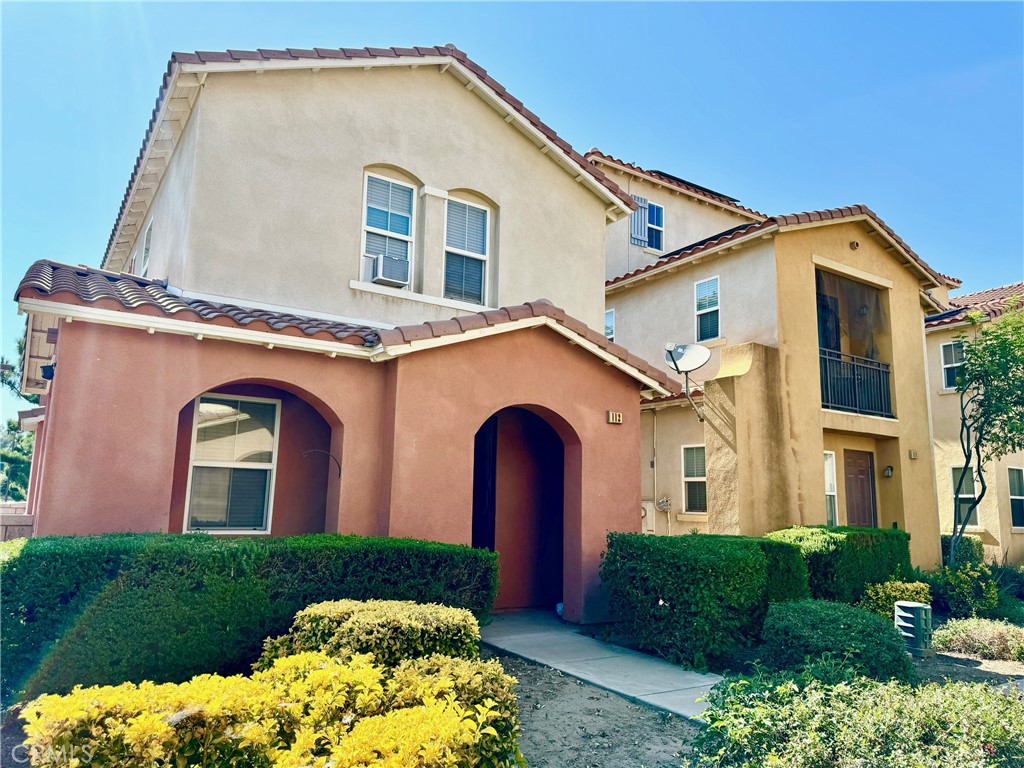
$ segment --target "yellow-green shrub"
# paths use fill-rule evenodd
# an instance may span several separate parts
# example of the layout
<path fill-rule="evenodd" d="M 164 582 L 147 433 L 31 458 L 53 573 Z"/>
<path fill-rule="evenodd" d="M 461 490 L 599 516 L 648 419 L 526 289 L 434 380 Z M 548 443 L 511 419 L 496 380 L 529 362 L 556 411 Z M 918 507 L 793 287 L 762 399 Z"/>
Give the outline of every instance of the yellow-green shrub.
<path fill-rule="evenodd" d="M 274 768 L 330 765 L 334 768 L 485 765 L 512 768 L 521 758 L 516 742 L 520 732 L 512 688 L 516 680 L 504 674 L 498 663 L 434 658 L 408 662 L 395 670 L 373 663 L 369 654 L 340 659 L 321 653 L 305 653 L 277 660 L 271 667 L 250 677 L 205 675 L 182 684 L 127 683 L 114 687 L 77 688 L 66 696 L 46 695 L 26 705 L 23 715 L 32 765 L 50 768 L 72 765 L 71 757 L 85 763 L 112 766 L 166 765 L 181 768 L 204 765 Z"/>
<path fill-rule="evenodd" d="M 340 657 L 352 653 L 372 653 L 379 664 L 393 666 L 406 659 L 421 658 L 435 654 L 476 659 L 479 654 L 479 626 L 473 615 L 467 610 L 432 604 L 423 605 L 408 601 L 358 600 L 341 600 L 314 604 L 298 612 L 288 634 L 264 641 L 264 653 L 256 665 L 256 669 L 265 669 L 277 658 L 305 651 L 320 651 Z"/>
<path fill-rule="evenodd" d="M 893 618 L 895 603 L 899 601 L 919 602 L 926 604 L 931 604 L 931 594 L 929 584 L 922 582 L 887 581 L 879 584 L 871 584 L 866 587 L 865 595 L 856 606 L 888 618 Z"/>

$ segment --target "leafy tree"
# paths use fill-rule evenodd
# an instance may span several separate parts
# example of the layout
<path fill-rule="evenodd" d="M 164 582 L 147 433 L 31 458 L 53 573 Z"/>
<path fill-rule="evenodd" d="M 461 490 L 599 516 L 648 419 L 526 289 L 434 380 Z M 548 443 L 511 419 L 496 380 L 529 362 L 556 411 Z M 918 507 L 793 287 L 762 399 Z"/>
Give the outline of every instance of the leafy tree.
<path fill-rule="evenodd" d="M 986 318 L 979 313 L 968 314 L 972 333 L 958 336 L 963 348 L 963 360 L 957 382 L 961 412 L 960 443 L 964 458 L 964 470 L 957 479 L 954 495 L 954 525 L 950 542 L 948 566 L 955 569 L 958 546 L 962 540 L 968 523 L 987 492 L 985 469 L 987 463 L 1015 451 L 1024 450 L 1024 314 L 1019 297 L 1013 297 L 1007 303 L 1008 310 L 997 321 L 985 322 Z M 956 513 L 960 508 L 960 496 L 966 479 L 973 473 L 978 481 L 978 491 L 958 523 Z"/>
<path fill-rule="evenodd" d="M 31 457 L 34 440 L 34 433 L 22 431 L 16 421 L 8 420 L 0 437 L 0 500 L 24 501 L 27 494 Z"/>
<path fill-rule="evenodd" d="M 23 335 L 17 339 L 17 358 L 13 363 L 4 357 L 0 356 L 0 384 L 14 396 L 35 405 L 39 404 L 39 396 L 34 394 L 30 395 L 23 394 L 20 389 L 22 377 L 22 362 L 24 358 L 25 339 Z"/>

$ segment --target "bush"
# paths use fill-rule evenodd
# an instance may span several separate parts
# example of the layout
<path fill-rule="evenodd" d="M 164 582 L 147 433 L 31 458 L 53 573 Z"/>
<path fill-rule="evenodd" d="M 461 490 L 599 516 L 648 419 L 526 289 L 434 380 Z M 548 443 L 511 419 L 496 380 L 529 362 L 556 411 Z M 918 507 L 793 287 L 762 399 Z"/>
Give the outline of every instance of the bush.
<path fill-rule="evenodd" d="M 984 546 L 982 541 L 978 536 L 966 535 L 961 538 L 958 548 L 957 565 L 968 564 L 979 566 L 984 565 Z M 952 537 L 948 534 L 941 534 L 941 546 L 942 564 L 946 565 L 949 561 L 950 541 Z"/>
<path fill-rule="evenodd" d="M 747 538 L 760 548 L 767 562 L 766 602 L 771 603 L 805 599 L 810 597 L 808 570 L 799 547 L 789 543 L 768 538 Z"/>
<path fill-rule="evenodd" d="M 862 678 L 822 683 L 812 674 L 760 674 L 751 677 L 727 679 L 715 686 L 708 698 L 708 707 L 702 715 L 709 725 L 694 740 L 694 755 L 687 761 L 690 768 L 761 768 L 766 765 L 793 768 L 837 768 L 842 765 L 887 768 L 959 766 L 985 768 L 1020 766 L 1024 760 L 1024 692 L 1013 690 L 1002 692 L 988 685 L 959 683 L 928 684 L 915 689 L 897 682 L 881 683 Z"/>
<path fill-rule="evenodd" d="M 406 659 L 417 659 L 435 654 L 472 659 L 479 656 L 479 626 L 470 611 L 432 604 L 422 605 L 405 601 L 364 601 L 345 600 L 315 604 L 298 612 L 287 635 L 264 640 L 264 653 L 256 664 L 259 669 L 270 668 L 274 659 L 305 651 L 318 651 L 335 656 L 372 653 L 376 664 L 393 666 Z"/>
<path fill-rule="evenodd" d="M 945 567 L 941 568 L 933 584 L 933 589 L 941 598 L 942 607 L 954 618 L 964 618 L 986 614 L 997 609 L 999 602 L 999 593 L 998 588 L 987 566 L 965 562 L 952 569 Z"/>
<path fill-rule="evenodd" d="M 182 684 L 127 683 L 116 687 L 78 688 L 67 696 L 44 696 L 26 705 L 22 717 L 34 766 L 66 766 L 70 756 L 109 765 L 209 765 L 263 768 L 284 768 L 328 764 L 337 768 L 378 766 L 515 765 L 521 758 L 516 742 L 520 731 L 512 687 L 516 679 L 506 676 L 498 663 L 435 658 L 405 663 L 395 671 L 372 663 L 369 656 L 356 655 L 344 661 L 317 653 L 305 653 L 277 660 L 272 667 L 251 677 L 204 675 Z"/>
<path fill-rule="evenodd" d="M 1024 600 L 1024 565 L 1007 565 L 1009 564 L 998 565 L 993 563 L 989 566 L 998 585 L 1001 591 L 1005 591 L 1008 595 L 1015 597 L 1019 600 Z"/>
<path fill-rule="evenodd" d="M 203 672 L 235 673 L 246 670 L 259 655 L 264 637 L 285 633 L 295 613 L 311 603 L 343 599 L 388 599 L 443 603 L 485 616 L 497 589 L 497 555 L 485 550 L 431 542 L 325 534 L 283 538 L 223 538 L 203 535 L 119 534 L 97 537 L 32 539 L 16 556 L 1 565 L 4 629 L 2 644 L 5 697 L 24 688 L 28 696 L 70 690 L 74 684 L 115 684 L 130 680 L 178 682 Z"/>
<path fill-rule="evenodd" d="M 997 603 L 994 609 L 980 613 L 982 617 L 991 619 L 1004 620 L 1019 626 L 1024 626 L 1024 602 L 1014 596 L 1007 590 L 1000 589 L 997 598 Z"/>
<path fill-rule="evenodd" d="M 933 645 L 937 650 L 950 651 L 989 660 L 1007 660 L 1024 662 L 1024 628 L 1002 621 L 977 618 L 953 619 L 934 631 Z"/>
<path fill-rule="evenodd" d="M 699 534 L 670 537 L 610 532 L 601 568 L 601 577 L 608 591 L 611 614 L 620 627 L 638 647 L 695 667 L 703 667 L 732 653 L 740 643 L 756 638 L 760 631 L 766 604 L 767 559 L 758 545 L 748 538 Z"/>
<path fill-rule="evenodd" d="M 867 611 L 839 603 L 811 600 L 770 605 L 763 632 L 762 659 L 768 668 L 778 670 L 796 670 L 809 659 L 813 660 L 830 653 L 847 659 L 850 664 L 860 669 L 864 675 L 881 680 L 893 679 L 906 682 L 915 681 L 915 673 L 902 638 L 891 622 Z"/>
<path fill-rule="evenodd" d="M 931 593 L 929 585 L 923 582 L 912 582 L 891 581 L 880 584 L 867 585 L 865 597 L 858 603 L 858 607 L 892 620 L 896 602 L 917 602 L 927 604 L 931 604 Z"/>
<path fill-rule="evenodd" d="M 767 534 L 766 538 L 795 544 L 800 548 L 807 565 L 811 596 L 816 599 L 833 600 L 852 604 L 863 598 L 867 585 L 907 577 L 911 572 L 908 532 L 892 529 L 806 527 L 794 527 Z"/>

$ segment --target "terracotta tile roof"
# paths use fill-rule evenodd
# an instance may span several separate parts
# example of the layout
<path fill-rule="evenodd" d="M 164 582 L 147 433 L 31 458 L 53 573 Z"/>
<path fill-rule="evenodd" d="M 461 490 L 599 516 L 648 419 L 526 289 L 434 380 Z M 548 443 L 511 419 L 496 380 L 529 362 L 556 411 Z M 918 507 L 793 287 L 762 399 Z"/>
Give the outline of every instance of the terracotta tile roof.
<path fill-rule="evenodd" d="M 664 372 L 598 333 L 545 300 L 415 325 L 402 326 L 386 330 L 324 319 L 218 303 L 172 294 L 164 282 L 82 266 L 72 266 L 41 259 L 31 266 L 16 290 L 15 299 L 38 298 L 108 309 L 220 325 L 231 325 L 252 330 L 331 340 L 353 345 L 386 348 L 419 340 L 455 335 L 534 317 L 548 318 L 618 359 L 671 392 L 678 392 L 682 388 Z"/>
<path fill-rule="evenodd" d="M 125 191 L 106 250 L 107 255 L 112 251 L 119 224 L 127 209 L 133 186 L 141 173 L 144 156 L 156 126 L 156 121 L 176 67 L 182 64 L 226 63 L 259 60 L 292 60 L 369 59 L 411 57 L 449 57 L 463 65 L 491 89 L 513 110 L 524 118 L 549 141 L 556 146 L 583 171 L 592 177 L 630 210 L 634 210 L 636 206 L 631 197 L 599 169 L 595 167 L 520 101 L 465 53 L 450 43 L 443 46 L 375 48 L 353 48 L 272 49 L 182 52 L 173 52 L 167 66 L 143 141 Z"/>
<path fill-rule="evenodd" d="M 597 160 L 618 165 L 650 178 L 666 185 L 678 188 L 700 197 L 713 201 L 725 207 L 758 219 L 766 219 L 766 215 L 744 206 L 740 205 L 738 199 L 719 193 L 662 171 L 645 169 L 633 163 L 628 162 L 602 152 L 596 148 L 592 148 L 583 156 L 589 161 Z"/>
<path fill-rule="evenodd" d="M 797 213 L 771 217 L 762 221 L 738 226 L 686 246 L 664 255 L 656 262 L 607 281 L 605 286 L 611 286 L 660 269 L 669 265 L 684 262 L 701 254 L 758 232 L 768 232 L 795 225 L 843 220 L 848 218 L 862 216 L 869 218 L 874 226 L 883 231 L 906 253 L 907 257 L 926 273 L 939 285 L 948 285 L 948 280 L 933 269 L 904 242 L 890 227 L 867 206 L 860 204 L 839 208 Z"/>
<path fill-rule="evenodd" d="M 937 328 L 957 324 L 966 320 L 969 313 L 978 312 L 990 319 L 1000 316 L 1016 306 L 1020 306 L 1019 302 L 1024 300 L 1024 281 L 949 298 L 950 310 L 926 318 L 925 323 L 926 328 Z M 1010 301 L 1017 298 L 1017 302 Z"/>

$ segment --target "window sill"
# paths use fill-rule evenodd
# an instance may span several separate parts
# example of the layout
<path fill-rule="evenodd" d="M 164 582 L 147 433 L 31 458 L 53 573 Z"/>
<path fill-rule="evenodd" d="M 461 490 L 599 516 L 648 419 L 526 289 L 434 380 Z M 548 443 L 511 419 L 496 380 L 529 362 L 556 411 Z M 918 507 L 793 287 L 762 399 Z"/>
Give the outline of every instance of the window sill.
<path fill-rule="evenodd" d="M 243 536 L 263 536 L 270 535 L 271 531 L 267 530 L 237 529 L 185 529 L 184 534 L 188 535 L 192 534 L 201 535 L 220 535 Z"/>
<path fill-rule="evenodd" d="M 645 254 L 661 257 L 660 256 L 664 255 L 664 251 L 648 247 L 644 247 L 641 251 Z"/>
<path fill-rule="evenodd" d="M 944 396 L 955 395 L 959 392 L 955 389 L 941 389 L 937 391 L 937 395 Z"/>
<path fill-rule="evenodd" d="M 707 522 L 708 518 L 707 513 L 695 512 L 686 512 L 682 513 L 676 513 L 675 518 L 677 522 Z"/>
<path fill-rule="evenodd" d="M 1024 534 L 1024 527 L 1011 527 L 1011 533 L 1016 534 Z"/>
<path fill-rule="evenodd" d="M 728 343 L 727 337 L 717 337 L 717 338 L 701 342 L 695 342 L 709 349 L 726 346 Z"/>
<path fill-rule="evenodd" d="M 494 308 L 483 305 L 416 293 L 409 289 L 399 289 L 375 284 L 370 282 L 351 280 L 348 285 L 351 289 L 435 306 L 475 313 L 487 311 Z"/>

